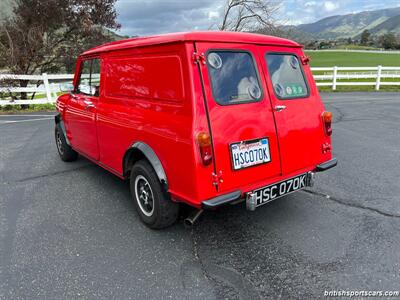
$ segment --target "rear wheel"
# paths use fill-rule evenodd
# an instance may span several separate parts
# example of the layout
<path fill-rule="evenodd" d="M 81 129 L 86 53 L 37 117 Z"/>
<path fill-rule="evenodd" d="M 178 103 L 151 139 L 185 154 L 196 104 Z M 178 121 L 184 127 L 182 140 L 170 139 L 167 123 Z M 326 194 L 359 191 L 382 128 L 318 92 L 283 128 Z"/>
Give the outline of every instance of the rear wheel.
<path fill-rule="evenodd" d="M 68 162 L 75 161 L 78 157 L 78 153 L 75 151 L 67 144 L 66 139 L 61 128 L 59 124 L 57 124 L 55 128 L 55 137 L 57 149 L 61 159 L 64 161 Z"/>
<path fill-rule="evenodd" d="M 130 181 L 130 188 L 132 197 L 137 211 L 142 221 L 149 227 L 155 229 L 165 228 L 173 224 L 176 220 L 178 216 L 179 205 L 173 202 L 168 194 L 162 186 L 152 166 L 145 160 L 140 160 L 139 162 L 135 163 L 131 170 Z"/>

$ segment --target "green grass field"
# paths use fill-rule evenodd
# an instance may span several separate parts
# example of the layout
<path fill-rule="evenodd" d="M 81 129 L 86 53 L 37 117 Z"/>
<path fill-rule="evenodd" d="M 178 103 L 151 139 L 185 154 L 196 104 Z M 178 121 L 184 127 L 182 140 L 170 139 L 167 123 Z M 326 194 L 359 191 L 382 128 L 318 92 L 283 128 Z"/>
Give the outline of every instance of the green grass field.
<path fill-rule="evenodd" d="M 379 65 L 386 66 L 400 66 L 400 54 L 369 53 L 359 52 L 350 52 L 340 51 L 336 52 L 330 51 L 306 51 L 307 56 L 311 57 L 311 67 L 331 67 L 335 66 L 346 67 L 375 67 Z"/>
<path fill-rule="evenodd" d="M 343 45 L 339 45 L 334 49 L 343 49 L 360 50 L 380 50 L 380 49 L 375 47 L 369 46 L 358 45 L 352 44 L 345 44 Z"/>
<path fill-rule="evenodd" d="M 393 54 L 383 53 L 346 52 L 335 51 L 306 51 L 306 53 L 311 59 L 311 67 L 331 67 L 335 66 L 342 67 L 375 67 L 379 65 L 386 66 L 400 66 L 400 54 L 392 53 Z M 346 91 L 346 92 L 357 91 L 375 91 L 375 86 L 354 86 L 337 86 L 337 92 L 341 92 Z M 400 91 L 400 85 L 394 86 L 381 86 L 380 91 Z M 349 80 L 340 80 L 348 82 L 352 81 L 354 82 L 358 81 L 363 82 L 370 81 L 374 82 L 375 79 L 353 79 Z M 332 87 L 319 87 L 319 91 L 332 91 Z M 396 81 L 400 82 L 400 78 L 390 78 L 386 79 L 382 79 L 381 81 Z M 323 71 L 313 71 L 314 75 L 319 74 L 330 73 Z M 345 72 L 351 72 L 350 70 Z M 360 72 L 359 70 L 354 72 Z"/>

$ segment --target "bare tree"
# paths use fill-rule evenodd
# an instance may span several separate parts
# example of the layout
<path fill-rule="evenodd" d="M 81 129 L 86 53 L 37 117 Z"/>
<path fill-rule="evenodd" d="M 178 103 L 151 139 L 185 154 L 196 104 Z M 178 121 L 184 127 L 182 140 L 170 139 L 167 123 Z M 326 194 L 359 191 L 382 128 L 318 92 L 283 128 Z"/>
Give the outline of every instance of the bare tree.
<path fill-rule="evenodd" d="M 220 31 L 256 31 L 262 28 L 269 28 L 270 30 L 274 29 L 275 18 L 274 16 L 280 7 L 280 2 L 271 0 L 227 0 L 225 5 L 223 17 L 221 23 L 217 26 Z"/>
<path fill-rule="evenodd" d="M 120 26 L 116 21 L 115 0 L 17 0 L 12 10 L 12 14 L 0 23 L 0 69 L 3 68 L 15 74 L 30 74 L 48 72 L 57 72 L 75 57 L 82 50 L 110 40 L 105 28 L 116 29 Z M 29 82 L 25 80 L 20 80 L 19 87 L 26 87 Z M 27 99 L 26 93 L 21 93 L 21 99 Z"/>

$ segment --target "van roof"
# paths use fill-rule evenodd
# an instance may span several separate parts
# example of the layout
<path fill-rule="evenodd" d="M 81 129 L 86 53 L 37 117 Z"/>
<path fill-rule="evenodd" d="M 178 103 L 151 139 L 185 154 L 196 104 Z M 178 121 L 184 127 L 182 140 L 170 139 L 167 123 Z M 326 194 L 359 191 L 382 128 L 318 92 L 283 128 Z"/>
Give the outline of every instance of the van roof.
<path fill-rule="evenodd" d="M 189 41 L 220 42 L 246 43 L 249 44 L 274 45 L 292 47 L 301 47 L 301 45 L 295 42 L 290 40 L 272 36 L 250 33 L 218 31 L 197 31 L 195 32 L 185 32 L 173 33 L 142 37 L 130 38 L 109 43 L 93 48 L 83 53 L 82 55 L 89 55 L 97 53 L 112 51 L 130 48 L 168 43 Z"/>

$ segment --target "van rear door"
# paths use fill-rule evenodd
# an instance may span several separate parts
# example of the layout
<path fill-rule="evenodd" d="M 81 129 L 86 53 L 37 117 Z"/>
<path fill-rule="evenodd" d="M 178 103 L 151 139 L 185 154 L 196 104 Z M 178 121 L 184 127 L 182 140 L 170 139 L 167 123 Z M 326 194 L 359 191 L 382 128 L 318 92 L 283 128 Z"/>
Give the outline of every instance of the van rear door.
<path fill-rule="evenodd" d="M 200 63 L 204 83 L 214 151 L 215 170 L 219 179 L 217 191 L 226 192 L 257 183 L 261 183 L 271 177 L 279 176 L 281 172 L 280 157 L 275 124 L 269 97 L 266 91 L 265 81 L 260 77 L 261 70 L 256 62 L 257 49 L 255 45 L 234 44 L 196 43 L 197 53 L 204 53 L 204 64 Z"/>
<path fill-rule="evenodd" d="M 308 63 L 302 63 L 302 56 L 304 61 L 304 55 L 301 48 L 291 48 L 268 46 L 259 46 L 259 56 L 264 73 L 275 117 L 281 156 L 282 168 L 283 175 L 285 175 L 305 169 L 309 169 L 330 158 L 331 153 L 323 153 L 323 144 L 330 142 L 329 137 L 325 135 L 321 116 L 324 110 L 323 104 L 319 96 Z"/>

